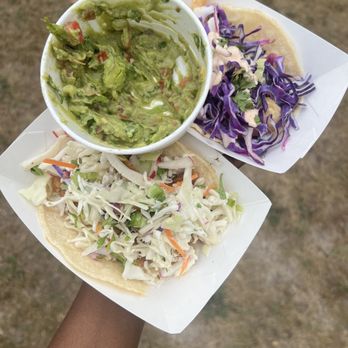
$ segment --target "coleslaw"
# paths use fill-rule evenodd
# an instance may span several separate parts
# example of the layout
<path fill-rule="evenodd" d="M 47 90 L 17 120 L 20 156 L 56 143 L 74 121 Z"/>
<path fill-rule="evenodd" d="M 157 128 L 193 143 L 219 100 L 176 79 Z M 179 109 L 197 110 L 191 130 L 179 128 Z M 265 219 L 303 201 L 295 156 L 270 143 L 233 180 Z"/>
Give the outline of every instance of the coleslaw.
<path fill-rule="evenodd" d="M 102 153 L 86 147 L 63 134 L 59 134 L 57 142 L 45 153 L 23 163 L 23 167 L 38 177 L 30 187 L 19 192 L 36 206 L 43 205 L 51 209 L 58 209 L 65 222 L 65 226 L 76 231 L 76 237 L 68 241 L 81 251 L 81 256 L 118 262 L 123 265 L 123 277 L 127 279 L 140 280 L 153 283 L 160 279 L 184 274 L 194 265 L 200 252 L 219 242 L 229 223 L 237 221 L 242 211 L 235 194 L 224 191 L 222 176 L 218 185 L 209 185 L 203 175 L 195 168 L 194 154 L 184 154 L 172 157 L 160 152 L 134 156 L 117 156 L 112 154 Z"/>

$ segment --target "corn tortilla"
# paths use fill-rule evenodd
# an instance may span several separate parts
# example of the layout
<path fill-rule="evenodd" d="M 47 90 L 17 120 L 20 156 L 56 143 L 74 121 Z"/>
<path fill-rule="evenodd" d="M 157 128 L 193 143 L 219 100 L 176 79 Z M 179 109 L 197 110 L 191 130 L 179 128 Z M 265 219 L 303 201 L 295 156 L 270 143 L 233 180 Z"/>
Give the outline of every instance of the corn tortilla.
<path fill-rule="evenodd" d="M 41 205 L 38 209 L 38 219 L 43 229 L 48 242 L 58 249 L 68 263 L 78 271 L 97 280 L 107 283 L 124 290 L 141 295 L 145 295 L 148 286 L 145 282 L 134 280 L 127 280 L 122 277 L 123 270 L 121 264 L 117 262 L 101 260 L 94 260 L 87 256 L 82 256 L 82 251 L 68 241 L 76 237 L 76 231 L 68 228 L 64 225 L 64 216 L 61 216 L 55 208 L 48 208 Z M 218 180 L 217 176 L 211 165 L 187 149 L 180 143 L 176 143 L 163 150 L 163 154 L 169 156 L 180 156 L 183 154 L 189 154 L 194 164 L 194 170 L 199 174 L 205 178 L 207 185 L 217 184 Z"/>

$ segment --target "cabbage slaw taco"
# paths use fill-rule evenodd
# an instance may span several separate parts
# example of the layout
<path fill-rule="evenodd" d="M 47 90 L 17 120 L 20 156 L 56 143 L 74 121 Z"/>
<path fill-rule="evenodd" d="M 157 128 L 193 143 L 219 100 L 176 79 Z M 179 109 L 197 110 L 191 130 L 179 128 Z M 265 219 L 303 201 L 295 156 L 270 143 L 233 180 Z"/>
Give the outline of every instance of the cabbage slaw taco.
<path fill-rule="evenodd" d="M 289 138 L 291 129 L 298 129 L 295 114 L 301 104 L 302 97 L 316 89 L 310 81 L 311 76 L 300 77 L 303 73 L 293 43 L 283 29 L 275 20 L 258 10 L 225 6 L 212 6 L 197 7 L 195 11 L 205 28 L 211 43 L 214 56 L 214 63 L 213 82 L 205 104 L 193 126 L 195 130 L 219 143 L 232 152 L 250 157 L 259 164 L 264 164 L 263 156 L 271 148 L 280 144 L 284 150 Z M 203 1 L 197 1 L 201 6 Z"/>
<path fill-rule="evenodd" d="M 33 172 L 38 177 L 29 188 L 19 191 L 23 196 L 38 207 L 38 215 L 48 241 L 60 251 L 69 264 L 79 271 L 98 280 L 104 281 L 123 289 L 141 294 L 145 293 L 147 286 L 165 278 L 181 276 L 192 267 L 201 253 L 205 253 L 210 246 L 218 243 L 229 223 L 237 220 L 241 213 L 241 208 L 237 201 L 236 195 L 225 191 L 221 176 L 218 180 L 215 172 L 209 164 L 178 143 L 160 152 L 129 157 L 103 153 L 87 148 L 62 133 L 48 151 L 23 163 L 24 168 Z"/>

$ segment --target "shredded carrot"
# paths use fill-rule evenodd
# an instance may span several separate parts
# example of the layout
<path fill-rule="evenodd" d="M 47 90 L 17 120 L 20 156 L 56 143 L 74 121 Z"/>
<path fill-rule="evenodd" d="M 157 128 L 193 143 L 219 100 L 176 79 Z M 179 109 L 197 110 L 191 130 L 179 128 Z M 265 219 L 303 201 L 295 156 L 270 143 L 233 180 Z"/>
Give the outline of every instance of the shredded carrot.
<path fill-rule="evenodd" d="M 176 189 L 175 188 L 164 183 L 159 183 L 159 186 L 167 192 L 168 192 L 172 193 L 176 191 Z"/>
<path fill-rule="evenodd" d="M 59 161 L 51 159 L 45 159 L 41 162 L 48 164 L 55 165 L 62 167 L 64 167 L 74 169 L 77 167 L 75 164 Z"/>
<path fill-rule="evenodd" d="M 182 275 L 185 271 L 187 268 L 189 264 L 189 261 L 190 257 L 188 256 L 186 256 L 183 261 L 183 263 L 181 267 L 179 275 Z"/>
<path fill-rule="evenodd" d="M 99 234 L 102 230 L 102 226 L 99 222 L 96 226 L 96 233 Z"/>
<path fill-rule="evenodd" d="M 194 172 L 192 175 L 191 180 L 194 181 L 197 179 L 198 179 L 199 175 L 198 174 Z"/>
<path fill-rule="evenodd" d="M 165 229 L 164 232 L 169 240 L 174 249 L 183 257 L 186 257 L 186 254 L 184 250 L 183 250 L 175 239 L 173 235 L 173 232 L 169 229 Z"/>
<path fill-rule="evenodd" d="M 178 187 L 182 186 L 183 182 L 184 181 L 179 181 L 175 183 L 174 182 L 173 187 Z M 198 179 L 199 175 L 197 173 L 193 173 L 191 179 L 192 181 L 196 181 L 194 180 Z"/>
<path fill-rule="evenodd" d="M 203 193 L 203 197 L 207 197 L 209 194 L 210 190 L 215 189 L 216 187 L 216 185 L 209 185 Z"/>
<path fill-rule="evenodd" d="M 151 171 L 153 172 L 149 175 L 149 179 L 154 179 L 156 175 L 156 171 Z"/>

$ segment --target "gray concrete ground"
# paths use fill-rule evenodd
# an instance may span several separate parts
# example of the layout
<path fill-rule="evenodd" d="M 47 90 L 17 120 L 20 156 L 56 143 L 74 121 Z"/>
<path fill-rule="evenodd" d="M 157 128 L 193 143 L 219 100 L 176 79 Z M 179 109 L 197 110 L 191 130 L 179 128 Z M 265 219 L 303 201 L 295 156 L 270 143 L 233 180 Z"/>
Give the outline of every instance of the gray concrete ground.
<path fill-rule="evenodd" d="M 270 196 L 274 204 L 271 212 L 257 237 L 235 270 L 196 319 L 182 334 L 171 336 L 147 325 L 144 331 L 140 348 L 198 347 L 241 348 L 257 347 L 306 348 L 348 347 L 348 274 L 347 270 L 348 254 L 347 221 L 348 201 L 348 164 L 347 160 L 348 136 L 348 99 L 345 98 L 329 127 L 306 157 L 285 175 L 275 175 L 246 166 L 242 170 Z M 15 215 L 1 196 L 0 215 L 0 348 L 45 347 L 68 309 L 81 282 L 56 261 L 32 236 Z M 68 1 L 46 0 L 0 0 L 0 98 L 0 153 L 4 150 L 17 136 L 45 107 L 39 88 L 39 59 L 47 35 L 40 18 L 48 15 L 53 21 L 69 5 Z M 283 0 L 265 0 L 263 2 L 300 23 L 344 50 L 348 51 L 347 3 L 342 0 L 289 1 Z"/>

